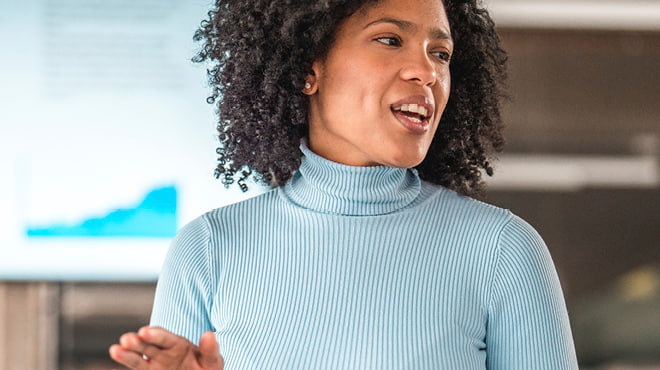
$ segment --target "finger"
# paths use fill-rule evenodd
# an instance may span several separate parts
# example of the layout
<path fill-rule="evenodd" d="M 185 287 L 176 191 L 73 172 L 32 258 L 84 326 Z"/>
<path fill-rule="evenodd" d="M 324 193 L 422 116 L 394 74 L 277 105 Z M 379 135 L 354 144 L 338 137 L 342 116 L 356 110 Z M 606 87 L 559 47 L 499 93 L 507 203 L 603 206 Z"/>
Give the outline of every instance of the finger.
<path fill-rule="evenodd" d="M 159 327 L 142 327 L 138 332 L 139 338 L 145 342 L 163 349 L 168 349 L 178 345 L 187 346 L 191 344 L 186 338 L 177 335 Z"/>
<path fill-rule="evenodd" d="M 207 331 L 201 336 L 199 344 L 199 357 L 198 361 L 202 367 L 207 368 L 222 369 L 224 364 L 223 360 L 219 353 L 218 344 L 215 335 L 212 331 Z"/>
<path fill-rule="evenodd" d="M 148 369 L 148 365 L 147 361 L 143 358 L 141 354 L 128 350 L 120 345 L 115 344 L 110 347 L 109 350 L 110 357 L 115 361 L 131 369 L 138 370 L 144 370 Z"/>
<path fill-rule="evenodd" d="M 120 337 L 119 343 L 124 349 L 141 354 L 147 355 L 150 359 L 151 358 L 155 357 L 162 352 L 162 349 L 159 347 L 142 340 L 138 334 L 130 332 L 132 333 L 126 333 Z"/>

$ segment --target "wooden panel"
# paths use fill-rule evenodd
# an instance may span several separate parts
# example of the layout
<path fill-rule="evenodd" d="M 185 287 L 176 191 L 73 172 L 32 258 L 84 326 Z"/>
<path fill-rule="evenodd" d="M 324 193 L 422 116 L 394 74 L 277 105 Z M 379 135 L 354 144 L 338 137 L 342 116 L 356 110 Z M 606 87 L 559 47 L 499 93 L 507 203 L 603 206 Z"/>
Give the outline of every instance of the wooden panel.
<path fill-rule="evenodd" d="M 505 121 L 514 135 L 525 135 L 542 132 L 561 132 L 565 133 L 588 132 L 593 134 L 608 133 L 660 132 L 660 33 L 564 30 L 526 30 L 504 29 L 499 31 L 510 58 L 510 79 L 509 83 L 512 100 L 506 107 Z"/>
<path fill-rule="evenodd" d="M 58 285 L 53 283 L 33 282 L 26 283 L 18 282 L 0 282 L 0 321 L 2 325 L 0 329 L 0 369 L 17 369 L 48 370 L 57 369 L 57 334 L 58 310 Z"/>
<path fill-rule="evenodd" d="M 60 370 L 77 370 L 118 369 L 123 368 L 111 361 L 107 352 L 110 345 L 117 342 L 121 334 L 130 331 L 134 331 L 149 322 L 155 287 L 155 283 L 96 283 L 70 282 L 61 284 L 61 308 L 59 356 Z"/>

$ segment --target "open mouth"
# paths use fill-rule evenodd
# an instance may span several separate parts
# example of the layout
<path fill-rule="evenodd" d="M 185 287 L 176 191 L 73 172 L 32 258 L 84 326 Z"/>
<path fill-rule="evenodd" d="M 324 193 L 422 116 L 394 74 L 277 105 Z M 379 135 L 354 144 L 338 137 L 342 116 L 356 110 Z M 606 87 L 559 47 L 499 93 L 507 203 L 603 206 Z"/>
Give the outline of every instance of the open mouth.
<path fill-rule="evenodd" d="M 402 104 L 404 105 L 396 106 L 392 107 L 393 113 L 401 118 L 411 121 L 414 124 L 425 126 L 429 122 L 430 116 L 429 110 L 425 107 L 421 105 L 415 104 Z"/>

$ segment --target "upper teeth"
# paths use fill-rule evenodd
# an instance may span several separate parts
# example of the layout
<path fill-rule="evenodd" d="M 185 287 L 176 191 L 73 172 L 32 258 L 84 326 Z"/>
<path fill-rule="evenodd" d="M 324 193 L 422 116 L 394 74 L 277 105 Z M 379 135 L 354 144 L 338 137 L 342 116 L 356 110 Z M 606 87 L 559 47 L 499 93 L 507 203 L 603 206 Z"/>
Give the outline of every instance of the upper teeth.
<path fill-rule="evenodd" d="M 395 108 L 394 109 L 394 110 L 398 110 L 408 112 L 416 113 L 424 117 L 427 117 L 428 113 L 428 109 L 423 106 L 421 106 L 417 104 L 403 104 L 402 106 Z"/>

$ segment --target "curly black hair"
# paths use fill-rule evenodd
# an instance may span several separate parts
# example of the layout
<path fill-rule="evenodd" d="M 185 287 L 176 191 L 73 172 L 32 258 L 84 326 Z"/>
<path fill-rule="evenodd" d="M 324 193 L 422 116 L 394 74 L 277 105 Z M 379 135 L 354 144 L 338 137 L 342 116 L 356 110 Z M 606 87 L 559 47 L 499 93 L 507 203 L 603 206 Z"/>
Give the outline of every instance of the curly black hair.
<path fill-rule="evenodd" d="M 226 186 L 236 182 L 243 190 L 247 190 L 246 179 L 252 177 L 276 187 L 286 183 L 299 166 L 302 154 L 297 148 L 308 132 L 308 97 L 301 92 L 314 60 L 322 60 L 332 44 L 335 30 L 344 19 L 365 6 L 377 4 L 377 0 L 256 0 L 250 1 L 218 0 L 193 37 L 203 43 L 193 62 L 212 62 L 207 74 L 213 91 L 207 101 L 217 104 L 219 141 L 217 175 Z M 502 124 L 500 112 L 506 74 L 506 55 L 489 14 L 476 0 L 443 0 L 454 41 L 454 51 L 450 65 L 451 87 L 449 99 L 433 141 L 425 158 L 417 167 L 421 178 L 469 196 L 478 195 L 483 188 L 482 173 L 494 174 L 489 159 L 503 147 Z"/>

